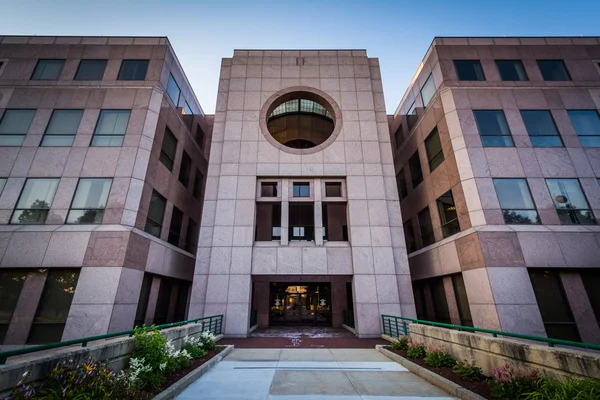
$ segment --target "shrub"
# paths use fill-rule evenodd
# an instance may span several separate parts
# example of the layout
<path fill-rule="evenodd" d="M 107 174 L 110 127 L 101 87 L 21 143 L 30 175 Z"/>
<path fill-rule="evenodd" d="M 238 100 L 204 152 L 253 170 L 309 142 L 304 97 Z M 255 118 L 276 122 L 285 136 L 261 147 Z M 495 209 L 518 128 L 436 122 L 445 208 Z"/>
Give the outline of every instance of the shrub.
<path fill-rule="evenodd" d="M 600 381 L 593 379 L 578 379 L 570 377 L 563 381 L 549 377 L 543 377 L 538 383 L 538 389 L 525 397 L 526 400 L 543 400 L 547 399 L 558 400 L 595 400 L 600 399 Z"/>
<path fill-rule="evenodd" d="M 175 351 L 173 346 L 171 344 L 167 344 L 168 355 L 168 359 L 167 364 L 165 370 L 168 373 L 172 373 L 189 367 L 190 361 L 193 357 L 184 349 Z"/>
<path fill-rule="evenodd" d="M 509 364 L 506 364 L 493 369 L 494 378 L 491 385 L 491 393 L 494 398 L 499 399 L 513 400 L 521 398 L 526 395 L 536 391 L 540 375 L 537 370 L 520 368 L 514 367 Z"/>
<path fill-rule="evenodd" d="M 434 346 L 430 346 L 424 358 L 425 364 L 432 367 L 452 367 L 457 363 L 452 356 L 443 350 Z"/>
<path fill-rule="evenodd" d="M 407 355 L 410 358 L 418 358 L 423 359 L 426 355 L 426 351 L 424 345 L 414 342 L 410 342 L 412 343 L 408 344 Z"/>
<path fill-rule="evenodd" d="M 481 368 L 476 366 L 475 366 L 474 362 L 470 363 L 465 360 L 463 362 L 459 362 L 452 368 L 453 372 L 463 379 L 467 381 L 484 381 L 485 377 Z"/>
<path fill-rule="evenodd" d="M 216 336 L 209 331 L 204 331 L 199 335 L 199 339 L 202 344 L 202 348 L 207 351 L 214 350 L 216 346 Z"/>
<path fill-rule="evenodd" d="M 405 336 L 401 336 L 403 337 L 399 337 L 397 341 L 392 342 L 391 346 L 392 350 L 407 350 L 408 348 L 409 341 L 409 337 Z"/>
<path fill-rule="evenodd" d="M 191 337 L 187 337 L 184 342 L 183 348 L 190 354 L 193 359 L 203 358 L 207 353 L 202 347 L 202 343 L 199 338 Z"/>

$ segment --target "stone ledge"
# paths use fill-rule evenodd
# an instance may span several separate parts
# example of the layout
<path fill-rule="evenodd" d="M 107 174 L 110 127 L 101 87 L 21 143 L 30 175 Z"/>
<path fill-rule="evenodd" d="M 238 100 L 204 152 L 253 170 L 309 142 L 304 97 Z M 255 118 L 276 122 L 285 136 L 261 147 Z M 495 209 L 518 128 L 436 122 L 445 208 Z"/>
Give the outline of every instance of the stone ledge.
<path fill-rule="evenodd" d="M 485 398 L 461 386 L 414 363 L 386 349 L 381 345 L 376 345 L 376 349 L 387 357 L 398 363 L 406 368 L 411 372 L 422 378 L 432 384 L 447 392 L 452 396 L 456 397 L 462 400 L 485 400 Z"/>
<path fill-rule="evenodd" d="M 233 350 L 234 346 L 232 345 L 228 345 L 225 349 L 208 361 L 189 373 L 171 386 L 153 398 L 153 400 L 168 400 L 173 399 L 182 392 L 191 384 L 205 374 Z"/>

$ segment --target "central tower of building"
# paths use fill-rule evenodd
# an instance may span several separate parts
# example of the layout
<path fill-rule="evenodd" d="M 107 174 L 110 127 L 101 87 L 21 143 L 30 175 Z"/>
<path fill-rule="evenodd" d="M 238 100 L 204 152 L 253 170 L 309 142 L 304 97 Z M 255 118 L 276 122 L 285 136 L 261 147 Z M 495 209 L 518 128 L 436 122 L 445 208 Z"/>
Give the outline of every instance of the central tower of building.
<path fill-rule="evenodd" d="M 279 325 L 353 327 L 360 338 L 380 336 L 380 314 L 388 314 L 415 317 L 415 311 L 390 143 L 390 137 L 378 60 L 367 56 L 364 50 L 301 51 L 235 50 L 233 58 L 224 59 L 222 63 L 206 189 L 189 317 L 225 314 L 225 335 L 233 337 L 246 337 L 253 326 L 275 326 Z"/>

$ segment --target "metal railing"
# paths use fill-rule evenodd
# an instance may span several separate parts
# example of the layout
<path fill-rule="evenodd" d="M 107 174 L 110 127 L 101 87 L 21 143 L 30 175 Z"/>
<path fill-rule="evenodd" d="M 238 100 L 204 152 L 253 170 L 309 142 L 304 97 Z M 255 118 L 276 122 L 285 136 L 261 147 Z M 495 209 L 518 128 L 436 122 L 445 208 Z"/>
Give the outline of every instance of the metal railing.
<path fill-rule="evenodd" d="M 28 347 L 2 352 L 0 352 L 0 365 L 4 365 L 9 357 L 33 353 L 35 352 L 81 344 L 81 347 L 86 347 L 89 342 L 121 336 L 133 336 L 135 330 L 123 331 L 83 338 Z M 212 316 L 177 322 L 160 325 L 141 328 L 143 330 L 149 330 L 155 328 L 160 330 L 173 327 L 182 326 L 191 323 L 198 324 L 202 324 L 202 331 L 209 331 L 216 335 L 220 335 L 222 331 L 223 315 Z"/>
<path fill-rule="evenodd" d="M 353 310 L 345 310 L 344 313 L 344 324 L 352 328 L 355 328 L 355 323 L 354 314 Z"/>
<path fill-rule="evenodd" d="M 384 334 L 397 338 L 402 335 L 409 336 L 408 324 L 413 323 L 464 331 L 478 333 L 485 333 L 490 334 L 494 337 L 502 336 L 512 338 L 543 342 L 547 344 L 550 348 L 558 345 L 574 347 L 597 350 L 600 350 L 600 345 L 596 344 L 541 337 L 481 328 L 436 322 L 388 315 L 382 315 L 382 328 Z"/>

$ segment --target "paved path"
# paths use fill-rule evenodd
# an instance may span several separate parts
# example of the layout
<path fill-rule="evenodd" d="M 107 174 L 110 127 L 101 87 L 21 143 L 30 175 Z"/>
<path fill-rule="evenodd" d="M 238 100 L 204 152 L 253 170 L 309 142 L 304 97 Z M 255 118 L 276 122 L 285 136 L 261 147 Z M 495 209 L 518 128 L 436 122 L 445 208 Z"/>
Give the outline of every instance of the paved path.
<path fill-rule="evenodd" d="M 192 384 L 175 399 L 180 400 L 200 399 L 205 400 L 321 400 L 413 400 L 417 399 L 438 400 L 451 400 L 447 393 L 425 381 L 373 349 L 234 349 L 227 357 L 201 378 Z"/>

